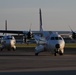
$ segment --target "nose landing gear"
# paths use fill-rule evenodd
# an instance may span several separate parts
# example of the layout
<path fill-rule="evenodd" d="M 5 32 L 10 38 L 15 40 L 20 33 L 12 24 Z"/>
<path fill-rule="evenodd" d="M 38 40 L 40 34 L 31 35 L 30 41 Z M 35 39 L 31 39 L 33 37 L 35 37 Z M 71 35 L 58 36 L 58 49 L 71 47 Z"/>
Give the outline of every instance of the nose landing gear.
<path fill-rule="evenodd" d="M 58 52 L 59 55 L 63 55 L 63 52 L 61 50 L 57 49 L 55 49 L 54 52 L 54 56 L 58 55 L 57 54 Z"/>

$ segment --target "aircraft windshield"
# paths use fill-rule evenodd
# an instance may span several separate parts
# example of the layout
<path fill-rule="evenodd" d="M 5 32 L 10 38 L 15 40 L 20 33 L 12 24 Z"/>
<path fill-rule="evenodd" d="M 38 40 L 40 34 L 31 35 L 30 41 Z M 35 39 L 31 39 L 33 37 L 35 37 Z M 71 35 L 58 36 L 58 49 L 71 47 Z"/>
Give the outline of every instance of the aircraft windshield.
<path fill-rule="evenodd" d="M 60 37 L 51 37 L 51 40 L 62 40 L 62 38 Z"/>

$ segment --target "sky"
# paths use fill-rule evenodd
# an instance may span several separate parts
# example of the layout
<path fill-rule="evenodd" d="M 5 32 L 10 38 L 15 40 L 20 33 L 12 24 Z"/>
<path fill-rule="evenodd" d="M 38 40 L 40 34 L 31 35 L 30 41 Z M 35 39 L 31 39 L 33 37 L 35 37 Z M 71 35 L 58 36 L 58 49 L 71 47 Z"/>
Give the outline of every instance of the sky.
<path fill-rule="evenodd" d="M 39 30 L 39 8 L 41 8 L 42 12 L 43 30 L 44 28 L 44 30 L 57 31 L 70 31 L 69 25 L 75 32 L 76 30 L 76 0 L 0 0 L 0 30 L 5 29 L 5 20 L 7 20 L 8 26 L 8 30 L 21 30 L 26 31 L 30 29 L 31 26 L 31 30 Z"/>

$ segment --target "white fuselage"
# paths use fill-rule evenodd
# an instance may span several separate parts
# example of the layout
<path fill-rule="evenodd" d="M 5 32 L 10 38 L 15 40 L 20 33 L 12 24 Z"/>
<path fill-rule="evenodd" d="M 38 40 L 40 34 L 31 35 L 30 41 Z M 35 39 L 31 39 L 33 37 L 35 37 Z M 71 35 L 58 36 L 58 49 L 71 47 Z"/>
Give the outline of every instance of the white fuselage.
<path fill-rule="evenodd" d="M 2 45 L 1 49 L 7 48 L 8 49 L 14 49 L 15 51 L 16 48 L 15 43 L 16 45 L 16 41 L 14 37 L 10 35 L 5 35 L 7 36 L 3 36 L 1 40 L 1 45 Z"/>
<path fill-rule="evenodd" d="M 55 36 L 54 39 L 50 39 L 47 41 L 47 45 L 46 48 L 50 50 L 52 51 L 50 52 L 55 52 L 53 51 L 57 49 L 59 51 L 60 49 L 63 54 L 64 52 L 65 42 L 64 41 L 61 37 L 61 39 L 55 39 Z"/>
<path fill-rule="evenodd" d="M 52 52 L 53 54 L 54 52 L 56 56 L 56 52 L 57 53 L 61 55 L 64 53 L 65 42 L 63 38 L 58 34 L 56 33 L 52 33 L 50 36 L 46 37 L 44 38 L 46 39 L 38 40 L 38 39 L 37 37 L 37 42 L 38 46 L 34 49 L 37 51 L 35 51 L 37 54 L 41 52 L 41 51 L 45 51 L 43 50 L 45 49 Z M 41 39 L 41 38 L 40 37 L 40 39 Z"/>

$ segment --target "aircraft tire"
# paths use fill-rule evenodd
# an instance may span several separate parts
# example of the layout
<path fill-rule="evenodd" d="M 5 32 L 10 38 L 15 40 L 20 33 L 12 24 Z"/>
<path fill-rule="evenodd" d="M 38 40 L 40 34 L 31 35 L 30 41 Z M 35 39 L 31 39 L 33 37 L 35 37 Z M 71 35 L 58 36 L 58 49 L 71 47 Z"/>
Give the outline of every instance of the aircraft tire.
<path fill-rule="evenodd" d="M 38 53 L 35 53 L 35 56 L 38 56 Z"/>
<path fill-rule="evenodd" d="M 55 51 L 54 56 L 56 56 L 56 52 Z"/>
<path fill-rule="evenodd" d="M 1 51 L 3 51 L 4 47 L 3 48 L 2 46 Z"/>
<path fill-rule="evenodd" d="M 1 47 L 1 52 L 3 50 Z"/>
<path fill-rule="evenodd" d="M 56 50 L 54 50 L 55 54 L 54 52 L 54 56 L 56 56 L 56 52 L 57 54 Z"/>
<path fill-rule="evenodd" d="M 64 54 L 63 53 L 59 53 L 60 56 Z"/>
<path fill-rule="evenodd" d="M 62 55 L 65 54 L 60 51 L 59 52 L 59 55 Z"/>
<path fill-rule="evenodd" d="M 14 48 L 13 51 L 16 51 Z"/>
<path fill-rule="evenodd" d="M 15 51 L 17 50 L 13 48 L 13 51 Z"/>
<path fill-rule="evenodd" d="M 10 51 L 10 49 L 7 50 Z"/>

